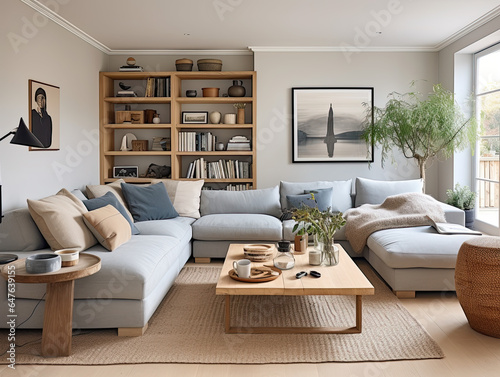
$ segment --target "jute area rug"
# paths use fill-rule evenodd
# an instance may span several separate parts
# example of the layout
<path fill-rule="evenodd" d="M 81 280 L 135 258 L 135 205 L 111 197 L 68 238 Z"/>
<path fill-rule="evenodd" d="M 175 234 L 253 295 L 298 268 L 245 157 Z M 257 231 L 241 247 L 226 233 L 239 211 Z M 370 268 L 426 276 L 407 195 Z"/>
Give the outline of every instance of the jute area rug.
<path fill-rule="evenodd" d="M 94 365 L 156 363 L 179 363 L 254 364 L 377 361 L 411 359 L 442 358 L 444 354 L 437 344 L 401 304 L 365 261 L 359 261 L 358 265 L 374 286 L 376 295 L 363 297 L 363 330 L 361 334 L 341 335 L 300 335 L 224 334 L 224 297 L 215 295 L 215 287 L 221 267 L 185 267 L 149 323 L 149 328 L 143 336 L 134 338 L 118 337 L 115 330 L 99 330 L 73 337 L 72 355 L 68 357 L 45 359 L 39 355 L 40 341 L 18 348 L 16 354 L 16 364 L 37 364 Z M 351 326 L 354 322 L 354 298 L 349 296 L 312 296 L 308 297 L 292 296 L 241 296 L 232 300 L 233 325 L 274 326 Z M 16 341 L 20 344 L 39 339 L 42 331 L 28 330 L 18 330 Z"/>

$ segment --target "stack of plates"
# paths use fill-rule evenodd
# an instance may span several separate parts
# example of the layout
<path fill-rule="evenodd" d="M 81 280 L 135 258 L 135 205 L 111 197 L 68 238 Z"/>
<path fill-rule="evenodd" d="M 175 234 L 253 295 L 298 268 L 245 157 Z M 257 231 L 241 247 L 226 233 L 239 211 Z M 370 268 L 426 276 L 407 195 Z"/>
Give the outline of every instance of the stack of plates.
<path fill-rule="evenodd" d="M 274 251 L 274 246 L 266 244 L 248 244 L 243 246 L 245 258 L 255 262 L 263 262 L 267 261 L 273 257 Z"/>

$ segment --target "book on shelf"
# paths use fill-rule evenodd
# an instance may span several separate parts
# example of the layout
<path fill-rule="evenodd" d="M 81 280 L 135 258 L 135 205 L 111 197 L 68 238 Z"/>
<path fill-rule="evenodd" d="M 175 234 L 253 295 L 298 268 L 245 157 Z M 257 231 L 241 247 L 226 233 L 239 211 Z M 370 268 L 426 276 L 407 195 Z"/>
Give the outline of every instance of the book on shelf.
<path fill-rule="evenodd" d="M 210 132 L 180 131 L 178 139 L 178 147 L 179 151 L 184 152 L 207 151 L 214 151 L 217 141 L 217 137 Z"/>
<path fill-rule="evenodd" d="M 470 229 L 458 224 L 450 223 L 445 223 L 435 222 L 430 216 L 426 216 L 430 222 L 430 224 L 439 234 L 465 234 L 478 235 L 482 235 L 481 232 Z"/>
<path fill-rule="evenodd" d="M 157 77 L 155 78 L 151 77 L 146 79 L 146 84 L 145 97 L 170 97 L 170 77 Z"/>
<path fill-rule="evenodd" d="M 142 72 L 144 71 L 142 66 L 133 66 L 127 65 L 125 66 L 121 66 L 119 69 L 119 71 L 124 72 Z"/>
<path fill-rule="evenodd" d="M 245 183 L 247 184 L 229 184 L 224 188 L 220 190 L 233 191 L 239 191 L 252 190 L 253 188 L 253 186 L 249 183 Z M 219 190 L 208 186 L 204 186 L 203 185 L 202 190 Z"/>
<path fill-rule="evenodd" d="M 137 94 L 132 90 L 121 90 L 117 92 L 117 97 L 137 97 Z"/>
<path fill-rule="evenodd" d="M 227 150 L 230 151 L 250 151 L 251 149 L 250 141 L 247 137 L 243 136 L 234 136 L 228 141 L 227 146 Z"/>
<path fill-rule="evenodd" d="M 251 163 L 247 161 L 230 160 L 206 161 L 203 157 L 190 163 L 187 170 L 186 178 L 213 179 L 250 179 L 250 169 Z"/>

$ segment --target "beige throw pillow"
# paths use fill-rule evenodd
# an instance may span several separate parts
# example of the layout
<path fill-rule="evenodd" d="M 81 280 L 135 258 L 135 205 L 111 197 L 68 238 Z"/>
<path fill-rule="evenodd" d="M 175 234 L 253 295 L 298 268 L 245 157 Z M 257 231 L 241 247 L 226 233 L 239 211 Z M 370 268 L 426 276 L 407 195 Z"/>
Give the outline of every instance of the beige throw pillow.
<path fill-rule="evenodd" d="M 196 218 L 200 218 L 200 200 L 201 190 L 205 180 L 189 181 L 179 181 L 168 179 L 153 179 L 151 184 L 162 182 L 165 186 L 169 197 L 175 209 L 180 216 Z"/>
<path fill-rule="evenodd" d="M 104 195 L 108 192 L 112 192 L 116 196 L 118 200 L 124 207 L 127 213 L 132 220 L 133 217 L 129 210 L 128 206 L 122 192 L 121 183 L 126 182 L 122 179 L 119 179 L 109 184 L 103 185 L 87 185 L 86 188 L 87 198 L 91 199 L 100 197 Z"/>
<path fill-rule="evenodd" d="M 83 215 L 85 223 L 97 239 L 99 243 L 109 250 L 112 251 L 122 244 L 128 241 L 131 237 L 131 228 L 129 223 L 119 211 L 111 205 L 107 205 L 105 206 L 88 212 Z"/>
<path fill-rule="evenodd" d="M 82 215 L 88 211 L 82 201 L 65 189 L 62 189 L 55 195 L 39 200 L 27 200 L 30 213 L 37 226 L 52 250 L 64 249 L 69 248 L 81 251 L 85 250 L 97 243 L 97 241 L 90 230 L 85 225 Z"/>

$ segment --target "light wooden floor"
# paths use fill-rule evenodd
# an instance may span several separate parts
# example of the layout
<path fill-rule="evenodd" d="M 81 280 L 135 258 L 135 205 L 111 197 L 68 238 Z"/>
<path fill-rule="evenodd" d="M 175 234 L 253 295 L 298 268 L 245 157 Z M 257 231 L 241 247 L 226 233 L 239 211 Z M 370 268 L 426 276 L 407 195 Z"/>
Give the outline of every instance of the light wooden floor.
<path fill-rule="evenodd" d="M 455 295 L 451 293 L 432 293 L 417 293 L 416 299 L 400 300 L 409 311 L 426 329 L 442 348 L 446 357 L 440 360 L 423 360 L 386 362 L 346 363 L 253 365 L 212 365 L 156 364 L 105 366 L 18 366 L 14 372 L 5 366 L 0 366 L 0 376 L 70 377 L 163 376 L 203 377 L 207 376 L 228 377 L 282 377 L 302 376 L 377 377 L 429 377 L 434 376 L 473 377 L 500 376 L 500 339 L 481 335 L 470 328 Z"/>

